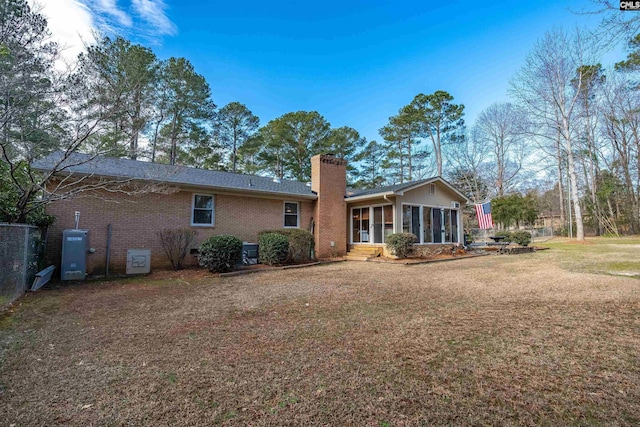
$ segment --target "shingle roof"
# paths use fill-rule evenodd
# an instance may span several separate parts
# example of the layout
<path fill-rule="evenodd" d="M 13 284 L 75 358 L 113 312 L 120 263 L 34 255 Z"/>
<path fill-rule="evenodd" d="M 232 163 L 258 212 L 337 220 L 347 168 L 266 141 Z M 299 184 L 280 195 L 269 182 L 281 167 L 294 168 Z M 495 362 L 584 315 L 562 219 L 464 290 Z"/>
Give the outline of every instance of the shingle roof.
<path fill-rule="evenodd" d="M 177 166 L 101 156 L 93 158 L 86 154 L 74 153 L 62 164 L 65 172 L 128 179 L 135 179 L 186 185 L 208 188 L 236 190 L 245 192 L 269 193 L 310 198 L 316 198 L 316 195 L 307 184 L 295 181 L 283 180 L 279 182 L 274 182 L 273 178 L 251 175 L 200 169 L 183 166 Z M 50 170 L 63 156 L 63 152 L 56 152 L 33 164 L 36 170 Z"/>
<path fill-rule="evenodd" d="M 431 182 L 440 182 L 451 190 L 467 203 L 470 203 L 467 197 L 451 184 L 440 176 L 430 177 L 430 178 L 382 187 L 370 189 L 348 189 L 347 194 L 347 202 L 351 198 L 361 197 L 365 199 L 368 199 L 381 196 L 385 194 L 394 193 L 398 193 L 402 194 L 403 191 L 416 188 Z"/>
<path fill-rule="evenodd" d="M 389 193 L 394 192 L 401 191 L 405 189 L 426 183 L 435 179 L 434 177 L 421 180 L 414 181 L 398 184 L 370 189 L 349 189 L 347 193 L 347 197 L 354 197 L 361 196 L 384 193 Z"/>

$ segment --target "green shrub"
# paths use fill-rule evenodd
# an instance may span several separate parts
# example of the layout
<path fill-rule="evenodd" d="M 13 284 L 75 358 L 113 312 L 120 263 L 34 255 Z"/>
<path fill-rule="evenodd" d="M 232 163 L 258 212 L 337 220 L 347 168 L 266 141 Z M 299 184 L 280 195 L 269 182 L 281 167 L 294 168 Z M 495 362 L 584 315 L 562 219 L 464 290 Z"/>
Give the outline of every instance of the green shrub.
<path fill-rule="evenodd" d="M 387 249 L 393 253 L 400 258 L 406 258 L 409 253 L 413 250 L 415 243 L 417 239 L 415 235 L 410 233 L 395 233 L 385 238 L 386 242 Z"/>
<path fill-rule="evenodd" d="M 212 272 L 226 272 L 232 270 L 242 260 L 242 241 L 237 237 L 229 235 L 221 235 L 217 236 L 213 236 L 206 240 L 199 248 L 199 261 L 200 265 L 206 267 Z"/>
<path fill-rule="evenodd" d="M 515 243 L 522 246 L 527 246 L 531 241 L 531 233 L 524 231 L 516 231 L 512 232 L 506 231 L 499 231 L 494 234 L 494 236 L 498 237 L 502 236 L 505 237 L 504 241 L 509 242 Z"/>
<path fill-rule="evenodd" d="M 522 246 L 528 246 L 528 245 L 531 241 L 532 236 L 531 233 L 524 231 L 517 231 L 512 233 L 512 237 L 511 241 L 518 244 Z"/>
<path fill-rule="evenodd" d="M 267 230 L 260 232 L 259 236 L 266 233 L 274 233 L 286 236 L 288 238 L 289 246 L 287 262 L 294 263 L 306 262 L 311 260 L 311 254 L 314 247 L 314 236 L 309 231 L 295 228 L 284 228 L 286 229 Z"/>
<path fill-rule="evenodd" d="M 278 265 L 286 262 L 289 254 L 289 239 L 284 235 L 277 233 L 261 233 L 259 239 L 259 259 L 261 263 L 269 265 Z"/>
<path fill-rule="evenodd" d="M 494 237 L 504 237 L 503 242 L 507 242 L 507 243 L 512 241 L 512 233 L 508 231 L 499 231 L 493 234 Z"/>

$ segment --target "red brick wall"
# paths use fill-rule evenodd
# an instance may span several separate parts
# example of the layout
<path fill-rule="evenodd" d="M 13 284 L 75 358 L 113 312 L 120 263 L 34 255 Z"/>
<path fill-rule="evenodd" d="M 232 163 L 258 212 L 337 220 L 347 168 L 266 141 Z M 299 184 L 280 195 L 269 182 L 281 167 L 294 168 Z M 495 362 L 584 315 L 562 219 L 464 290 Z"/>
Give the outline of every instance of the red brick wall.
<path fill-rule="evenodd" d="M 329 155 L 317 155 L 311 158 L 312 174 L 312 190 L 319 194 L 314 211 L 316 251 L 317 258 L 346 255 L 347 243 L 346 203 L 344 198 L 346 191 L 346 161 Z M 330 244 L 333 240 L 336 245 L 333 249 Z"/>
<path fill-rule="evenodd" d="M 235 235 L 244 241 L 257 242 L 257 235 L 261 230 L 283 228 L 284 201 L 300 201 L 300 228 L 308 229 L 315 202 L 290 199 L 269 199 L 234 195 L 214 194 L 215 208 L 215 222 L 214 227 L 190 226 L 193 193 L 209 194 L 205 191 L 181 191 L 174 194 L 147 194 L 135 196 L 108 196 L 110 201 L 88 197 L 81 197 L 54 202 L 47 207 L 48 212 L 58 219 L 49 229 L 47 250 L 47 261 L 60 266 L 62 229 L 74 228 L 74 211 L 81 211 L 80 228 L 89 230 L 89 245 L 97 251 L 87 256 L 87 273 L 92 274 L 101 274 L 105 271 L 107 232 L 108 223 L 112 225 L 110 273 L 121 273 L 125 271 L 127 249 L 140 248 L 151 249 L 152 268 L 170 267 L 157 236 L 157 230 L 188 227 L 198 232 L 196 247 L 207 238 L 213 235 L 228 234 Z M 197 264 L 195 257 L 188 256 L 187 263 Z"/>

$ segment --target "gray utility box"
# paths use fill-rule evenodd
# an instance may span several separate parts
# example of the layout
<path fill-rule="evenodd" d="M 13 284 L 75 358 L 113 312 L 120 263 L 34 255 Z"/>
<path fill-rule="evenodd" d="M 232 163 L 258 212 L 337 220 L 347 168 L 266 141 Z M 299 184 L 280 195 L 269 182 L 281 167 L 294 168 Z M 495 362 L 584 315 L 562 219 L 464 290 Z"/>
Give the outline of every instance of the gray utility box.
<path fill-rule="evenodd" d="M 63 231 L 62 251 L 61 270 L 61 280 L 84 280 L 86 277 L 86 259 L 89 245 L 88 240 L 88 230 L 74 229 L 68 229 Z"/>
<path fill-rule="evenodd" d="M 145 274 L 150 272 L 150 263 L 151 249 L 128 249 L 127 252 L 127 257 L 126 274 Z"/>

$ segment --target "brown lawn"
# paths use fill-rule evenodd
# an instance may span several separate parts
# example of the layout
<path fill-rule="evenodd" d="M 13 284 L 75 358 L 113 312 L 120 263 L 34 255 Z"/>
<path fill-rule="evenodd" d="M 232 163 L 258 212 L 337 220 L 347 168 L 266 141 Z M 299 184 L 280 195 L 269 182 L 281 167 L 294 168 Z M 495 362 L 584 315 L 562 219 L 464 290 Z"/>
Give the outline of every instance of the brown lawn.
<path fill-rule="evenodd" d="M 513 256 L 488 256 L 443 263 L 406 266 L 394 264 L 350 262 L 216 279 L 200 272 L 166 273 L 144 278 L 61 286 L 24 297 L 0 322 L 0 425 L 315 425 L 392 426 L 415 425 L 638 425 L 640 421 L 640 282 L 637 278 L 576 271 L 587 257 L 575 257 L 569 244 L 543 252 Z M 580 250 L 594 250 L 598 245 L 582 245 Z"/>

